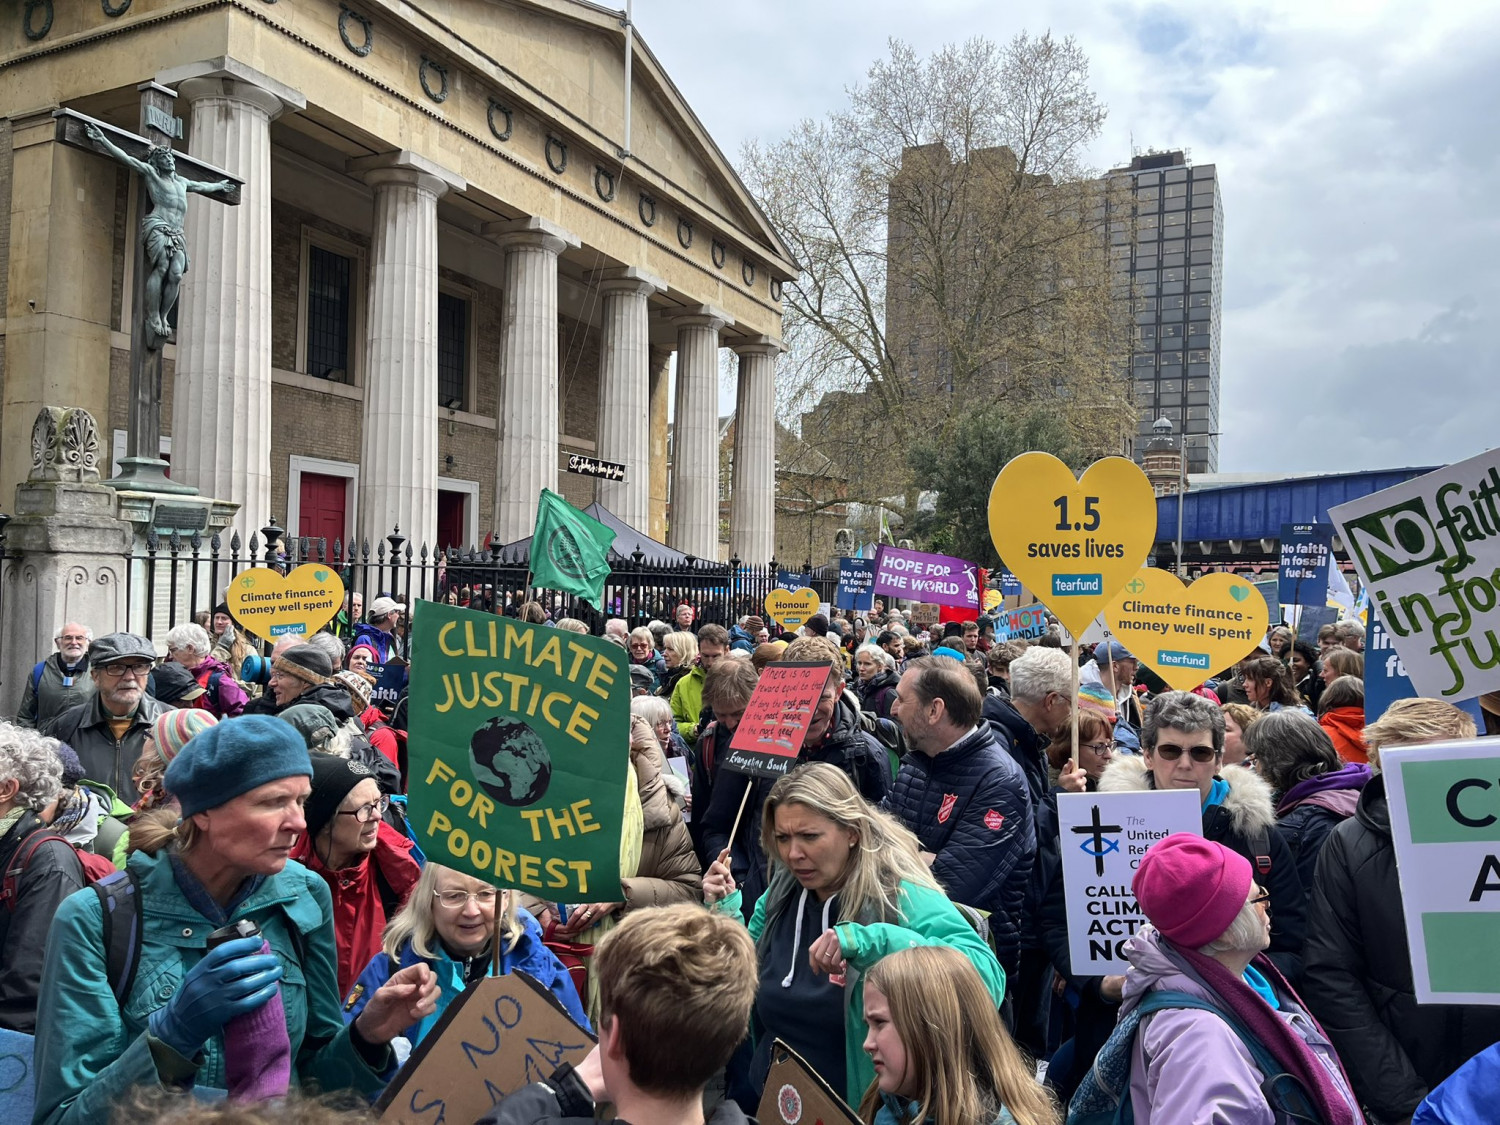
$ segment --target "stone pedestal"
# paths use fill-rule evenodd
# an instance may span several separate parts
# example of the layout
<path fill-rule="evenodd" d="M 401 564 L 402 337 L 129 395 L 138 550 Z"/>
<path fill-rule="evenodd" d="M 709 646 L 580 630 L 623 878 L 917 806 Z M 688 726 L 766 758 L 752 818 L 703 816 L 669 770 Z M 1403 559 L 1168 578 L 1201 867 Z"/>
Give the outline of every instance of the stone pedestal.
<path fill-rule="evenodd" d="M 32 434 L 32 468 L 28 480 L 16 487 L 16 515 L 6 527 L 6 556 L 0 564 L 0 716 L 12 716 L 19 707 L 32 666 L 54 648 L 53 638 L 63 623 L 76 620 L 90 627 L 96 636 L 126 627 L 126 575 L 132 539 L 130 525 L 116 516 L 117 493 L 99 482 L 99 439 L 94 419 L 86 411 L 46 407 L 38 415 Z"/>
<path fill-rule="evenodd" d="M 374 190 L 375 199 L 366 336 L 366 382 L 362 429 L 359 534 L 374 542 L 398 529 L 415 547 L 436 542 L 438 445 L 437 315 L 438 295 L 437 201 L 446 191 L 463 189 L 463 179 L 407 151 L 353 162 Z"/>
<path fill-rule="evenodd" d="M 557 259 L 563 249 L 580 245 L 576 237 L 547 220 L 532 217 L 508 222 L 487 224 L 483 230 L 505 251 L 502 327 L 497 418 L 499 449 L 497 469 L 494 529 L 503 544 L 531 535 L 541 488 L 557 490 L 558 458 L 558 338 Z"/>
<path fill-rule="evenodd" d="M 598 281 L 602 304 L 602 316 L 597 435 L 597 454 L 602 459 L 626 465 L 624 481 L 599 480 L 598 501 L 629 526 L 649 534 L 650 500 L 650 385 L 649 296 L 666 290 L 666 283 L 633 267 L 602 271 Z"/>
<path fill-rule="evenodd" d="M 176 87 L 191 107 L 190 154 L 244 179 L 241 206 L 229 207 L 194 199 L 189 204 L 186 232 L 192 266 L 184 277 L 180 302 L 172 418 L 174 479 L 208 496 L 226 498 L 238 504 L 246 527 L 262 527 L 271 516 L 271 247 L 270 122 L 287 110 L 306 107 L 301 94 L 231 60 L 220 59 L 163 72 L 158 80 Z"/>
<path fill-rule="evenodd" d="M 778 340 L 766 337 L 734 347 L 740 359 L 734 431 L 730 529 L 731 555 L 758 564 L 775 556 L 776 437 L 775 402 L 775 364 L 782 347 Z"/>
<path fill-rule="evenodd" d="M 718 358 L 720 330 L 734 323 L 728 315 L 705 306 L 693 312 L 672 318 L 678 330 L 675 413 L 673 422 L 671 491 L 668 544 L 673 548 L 704 559 L 715 560 L 719 557 Z"/>

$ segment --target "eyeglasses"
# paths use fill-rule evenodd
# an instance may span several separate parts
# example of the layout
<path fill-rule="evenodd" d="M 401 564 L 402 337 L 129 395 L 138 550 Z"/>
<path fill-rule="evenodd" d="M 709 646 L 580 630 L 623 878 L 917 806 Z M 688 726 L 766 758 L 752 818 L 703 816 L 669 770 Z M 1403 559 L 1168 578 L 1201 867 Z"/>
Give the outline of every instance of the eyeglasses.
<path fill-rule="evenodd" d="M 60 642 L 67 642 L 88 643 L 90 638 L 86 635 L 62 634 L 55 639 Z"/>
<path fill-rule="evenodd" d="M 1193 762 L 1198 763 L 1207 763 L 1214 760 L 1216 756 L 1216 752 L 1212 746 L 1195 746 L 1186 748 L 1172 744 L 1160 744 L 1154 749 L 1154 754 L 1166 761 L 1171 762 L 1177 761 L 1185 751 L 1189 753 Z"/>
<path fill-rule="evenodd" d="M 103 666 L 99 669 L 102 675 L 112 679 L 118 679 L 128 675 L 140 678 L 146 678 L 151 672 L 153 667 L 152 663 L 111 663 Z"/>
<path fill-rule="evenodd" d="M 1095 754 L 1101 757 L 1111 755 L 1114 750 L 1114 743 L 1109 741 L 1100 741 L 1102 742 L 1082 743 L 1081 748 L 1090 750 Z"/>
<path fill-rule="evenodd" d="M 486 888 L 481 890 L 472 892 L 459 890 L 433 891 L 434 896 L 442 906 L 448 909 L 457 910 L 465 908 L 471 899 L 482 909 L 492 907 L 497 899 L 498 892 L 492 888 Z"/>
<path fill-rule="evenodd" d="M 1251 905 L 1257 906 L 1262 905 L 1269 905 L 1271 898 L 1270 891 L 1262 889 L 1260 893 L 1255 897 L 1249 900 Z"/>
<path fill-rule="evenodd" d="M 389 797 L 383 796 L 376 801 L 368 803 L 353 810 L 339 810 L 337 816 L 353 816 L 361 823 L 367 823 L 382 816 L 389 807 L 390 803 Z"/>

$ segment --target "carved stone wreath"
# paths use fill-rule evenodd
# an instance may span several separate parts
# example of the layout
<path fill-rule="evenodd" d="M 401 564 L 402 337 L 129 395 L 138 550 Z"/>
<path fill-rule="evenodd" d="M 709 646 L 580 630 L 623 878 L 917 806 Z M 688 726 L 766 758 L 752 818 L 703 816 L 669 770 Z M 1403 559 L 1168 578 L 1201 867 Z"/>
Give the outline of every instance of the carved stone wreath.
<path fill-rule="evenodd" d="M 373 49 L 373 27 L 370 19 L 341 4 L 338 28 L 342 42 L 351 52 L 360 57 L 367 57 Z M 350 35 L 349 26 L 350 21 L 357 23 L 363 31 L 363 42 L 357 44 Z"/>
<path fill-rule="evenodd" d="M 677 226 L 677 239 L 684 250 L 690 248 L 693 242 L 694 232 L 692 223 L 684 218 L 679 218 Z"/>
<path fill-rule="evenodd" d="M 112 4 L 110 0 L 101 0 L 102 9 L 105 15 L 111 17 L 117 17 L 126 13 L 131 7 L 133 0 L 121 0 L 116 4 Z"/>
<path fill-rule="evenodd" d="M 754 284 L 756 276 L 756 268 L 754 263 L 747 259 L 742 259 L 742 278 L 745 285 L 750 286 Z"/>
<path fill-rule="evenodd" d="M 616 182 L 614 173 L 604 167 L 596 165 L 594 176 L 594 184 L 596 192 L 603 201 L 609 202 L 615 198 L 616 190 Z"/>
<path fill-rule="evenodd" d="M 657 205 L 655 199 L 646 193 L 642 192 L 639 198 L 638 210 L 639 216 L 643 224 L 648 227 L 654 226 L 657 218 Z"/>
<path fill-rule="evenodd" d="M 548 165 L 554 173 L 561 174 L 565 171 L 568 163 L 568 148 L 565 142 L 553 135 L 549 135 L 546 140 L 545 149 L 545 157 Z"/>
<path fill-rule="evenodd" d="M 449 86 L 448 71 L 446 67 L 424 56 L 421 62 L 419 77 L 423 90 L 434 102 L 441 103 L 449 97 Z M 432 85 L 434 74 L 438 80 L 437 89 Z"/>
<path fill-rule="evenodd" d="M 504 106 L 491 96 L 488 101 L 487 117 L 489 129 L 496 140 L 503 142 L 508 141 L 512 135 L 513 129 L 513 113 L 511 109 Z M 505 125 L 503 130 L 496 127 L 496 114 L 504 115 Z"/>
<path fill-rule="evenodd" d="M 51 29 L 54 19 L 53 0 L 27 0 L 22 19 L 22 28 L 27 39 L 34 42 L 43 39 Z M 34 25 L 33 15 L 39 10 L 43 12 L 42 21 L 39 27 Z"/>
<path fill-rule="evenodd" d="M 715 239 L 711 241 L 711 260 L 716 268 L 723 268 L 726 260 L 726 248 L 724 243 L 719 240 Z"/>
<path fill-rule="evenodd" d="M 782 299 L 783 291 L 783 284 L 781 280 L 773 278 L 770 283 L 770 295 L 773 300 L 778 302 Z"/>

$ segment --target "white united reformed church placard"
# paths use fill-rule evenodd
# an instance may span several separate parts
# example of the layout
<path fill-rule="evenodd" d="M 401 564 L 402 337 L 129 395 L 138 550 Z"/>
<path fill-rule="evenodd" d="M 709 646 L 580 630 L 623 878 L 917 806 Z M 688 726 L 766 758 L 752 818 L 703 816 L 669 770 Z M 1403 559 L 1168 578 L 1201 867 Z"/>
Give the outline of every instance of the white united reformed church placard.
<path fill-rule="evenodd" d="M 1071 967 L 1076 975 L 1107 975 L 1124 973 L 1128 965 L 1122 945 L 1145 921 L 1130 887 L 1141 858 L 1152 844 L 1172 833 L 1202 834 L 1201 799 L 1196 789 L 1179 791 L 1061 794 L 1057 800 Z"/>

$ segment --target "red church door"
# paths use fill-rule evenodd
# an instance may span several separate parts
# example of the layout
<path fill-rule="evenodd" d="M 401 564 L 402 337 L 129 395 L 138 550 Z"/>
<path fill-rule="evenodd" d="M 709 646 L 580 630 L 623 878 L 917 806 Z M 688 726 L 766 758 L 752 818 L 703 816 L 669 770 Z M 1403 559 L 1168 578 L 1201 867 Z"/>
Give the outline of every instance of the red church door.
<path fill-rule="evenodd" d="M 467 544 L 463 542 L 466 524 L 465 509 L 466 493 L 440 489 L 438 496 L 437 541 L 436 548 L 441 551 L 449 547 L 462 549 L 473 544 Z"/>
<path fill-rule="evenodd" d="M 327 539 L 331 550 L 334 539 L 343 540 L 346 536 L 347 479 L 341 477 L 303 472 L 300 478 L 300 501 L 298 535 L 302 537 Z"/>

